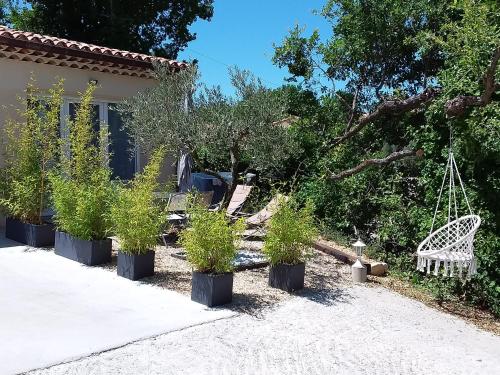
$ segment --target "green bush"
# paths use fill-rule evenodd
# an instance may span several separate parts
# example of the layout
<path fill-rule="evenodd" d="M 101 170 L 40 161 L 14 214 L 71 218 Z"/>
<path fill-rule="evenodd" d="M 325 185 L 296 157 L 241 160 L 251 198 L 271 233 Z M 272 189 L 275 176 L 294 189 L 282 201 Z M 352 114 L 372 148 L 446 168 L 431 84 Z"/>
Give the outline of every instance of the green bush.
<path fill-rule="evenodd" d="M 111 230 L 110 213 L 110 208 L 115 196 L 115 190 L 110 182 L 110 173 L 105 168 L 94 172 L 90 177 L 88 183 L 82 184 L 74 180 L 67 179 L 60 175 L 51 175 L 50 179 L 52 187 L 54 208 L 56 212 L 55 221 L 59 229 L 75 237 L 85 240 L 97 240 L 106 238 L 109 234 Z"/>
<path fill-rule="evenodd" d="M 498 94 L 494 94 L 490 103 L 482 107 L 470 107 L 460 116 L 447 116 L 444 109 L 446 101 L 462 95 L 477 96 L 484 92 L 484 75 L 500 42 L 500 21 L 497 2 L 460 1 L 456 2 L 397 2 L 383 0 L 371 2 L 370 20 L 367 24 L 365 2 L 330 2 L 340 4 L 339 10 L 323 12 L 327 18 L 334 17 L 334 38 L 320 43 L 316 38 L 303 39 L 294 33 L 279 53 L 280 61 L 307 74 L 314 73 L 308 69 L 310 47 L 318 46 L 319 53 L 315 57 L 320 60 L 326 56 L 328 76 L 339 74 L 348 77 L 346 86 L 332 94 L 331 86 L 323 87 L 325 94 L 315 98 L 313 91 L 303 91 L 301 86 L 295 87 L 298 94 L 291 103 L 290 112 L 301 119 L 290 127 L 302 149 L 289 164 L 289 177 L 297 169 L 297 197 L 303 200 L 311 199 L 315 205 L 315 213 L 331 231 L 351 238 L 354 226 L 374 242 L 368 244 L 377 250 L 372 256 L 388 262 L 390 272 L 434 293 L 438 301 L 452 298 L 484 308 L 500 317 L 500 198 L 500 105 Z M 474 242 L 479 272 L 464 284 L 458 279 L 429 276 L 416 271 L 416 248 L 429 233 L 447 159 L 451 127 L 453 134 L 453 151 L 472 209 L 483 219 Z M 336 145 L 336 140 L 352 127 L 352 113 L 343 101 L 357 97 L 356 113 L 373 112 L 378 105 L 390 98 L 407 98 L 430 86 L 438 86 L 443 92 L 430 104 L 413 111 L 394 115 L 388 114 L 369 124 L 351 138 Z M 366 168 L 360 173 L 338 181 L 331 180 L 329 176 L 361 164 L 366 159 L 383 158 L 391 153 L 406 148 L 425 150 L 423 157 L 398 161 L 382 167 Z M 376 32 L 387 27 L 387 19 L 401 28 L 405 43 L 394 37 L 394 33 Z M 447 201 L 445 197 L 435 228 L 445 222 L 447 214 Z M 468 212 L 458 188 L 459 215 Z M 370 90 L 376 87 L 383 87 L 384 94 L 377 97 Z M 411 76 L 426 77 L 421 83 L 412 82 Z M 413 64 L 430 51 L 424 64 Z M 304 94 L 312 94 L 314 101 L 304 100 Z M 315 74 L 311 81 L 320 82 L 322 78 Z M 414 16 L 421 17 L 422 22 L 412 23 Z M 357 95 L 358 83 L 363 87 L 361 96 Z M 413 49 L 410 60 L 403 56 Z M 392 53 L 383 53 L 386 46 Z M 382 58 L 373 58 L 373 53 Z"/>
<path fill-rule="evenodd" d="M 271 265 L 284 264 L 294 265 L 305 261 L 308 254 L 308 250 L 318 233 L 314 222 L 313 207 L 311 203 L 307 202 L 303 208 L 298 209 L 295 201 L 291 200 L 285 201 L 283 198 L 279 203 L 279 207 L 277 211 L 270 220 L 268 231 L 265 239 L 263 251 Z"/>
<path fill-rule="evenodd" d="M 118 186 L 116 200 L 112 203 L 111 212 L 111 216 L 115 235 L 118 237 L 121 251 L 130 254 L 143 254 L 155 247 L 163 225 L 166 221 L 166 213 L 156 204 L 154 193 L 159 187 L 157 180 L 165 153 L 163 149 L 159 149 L 152 154 L 148 164 L 144 169 L 143 173 L 136 175 L 130 186 Z"/>
<path fill-rule="evenodd" d="M 58 140 L 60 109 L 62 104 L 63 86 L 62 80 L 52 86 L 47 99 L 40 99 L 41 92 L 37 89 L 33 78 L 28 85 L 26 92 L 26 98 L 22 100 L 22 107 L 19 111 L 20 121 L 7 121 L 2 135 L 5 167 L 2 173 L 3 182 L 0 187 L 2 190 L 0 194 L 0 207 L 7 215 L 29 223 L 42 224 L 42 212 L 47 206 L 49 198 L 49 186 L 48 175 L 51 168 L 55 163 L 58 153 Z"/>
<path fill-rule="evenodd" d="M 49 176 L 52 188 L 52 199 L 56 213 L 55 221 L 59 229 L 75 237 L 85 240 L 97 240 L 106 238 L 111 229 L 110 216 L 110 208 L 115 195 L 115 190 L 110 180 L 110 174 L 106 158 L 106 130 L 104 126 L 99 136 L 93 129 L 92 122 L 92 96 L 95 89 L 95 85 L 89 85 L 87 89 L 82 95 L 80 104 L 77 110 L 75 120 L 69 122 L 69 139 L 62 141 L 62 147 L 65 151 L 61 157 L 61 167 L 59 171 L 53 172 Z"/>
<path fill-rule="evenodd" d="M 231 226 L 224 211 L 217 212 L 211 211 L 196 205 L 189 210 L 190 218 L 190 227 L 180 233 L 180 243 L 185 248 L 188 260 L 198 272 L 217 273 L 231 272 L 233 267 L 232 263 L 236 255 L 237 243 L 241 236 L 244 229 L 244 222 L 239 220 Z"/>

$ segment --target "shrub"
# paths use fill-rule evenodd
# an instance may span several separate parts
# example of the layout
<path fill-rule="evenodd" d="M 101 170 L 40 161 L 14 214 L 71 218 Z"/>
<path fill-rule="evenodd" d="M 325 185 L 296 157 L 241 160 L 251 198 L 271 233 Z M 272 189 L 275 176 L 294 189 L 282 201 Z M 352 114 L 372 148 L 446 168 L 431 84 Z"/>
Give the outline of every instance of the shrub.
<path fill-rule="evenodd" d="M 180 233 L 180 243 L 185 248 L 188 260 L 198 272 L 215 273 L 220 273 L 231 272 L 233 267 L 232 263 L 236 254 L 237 244 L 244 230 L 244 224 L 243 220 L 239 220 L 231 226 L 224 211 L 217 212 L 211 211 L 196 205 L 189 210 L 190 220 L 190 227 Z"/>
<path fill-rule="evenodd" d="M 314 223 L 313 208 L 312 204 L 308 201 L 303 208 L 298 209 L 296 201 L 290 200 L 286 201 L 283 197 L 279 203 L 278 210 L 270 220 L 267 234 L 265 239 L 263 251 L 271 265 L 284 264 L 288 264 L 292 265 L 301 263 L 307 258 L 308 252 L 307 252 L 318 232 Z"/>
<path fill-rule="evenodd" d="M 155 246 L 162 227 L 166 221 L 166 214 L 155 202 L 154 192 L 157 191 L 159 185 L 157 179 L 165 153 L 161 148 L 153 153 L 148 164 L 145 168 L 142 174 L 136 175 L 130 186 L 119 186 L 117 192 L 117 198 L 113 203 L 111 209 L 111 216 L 115 235 L 118 237 L 121 251 L 130 254 L 144 254 Z"/>
<path fill-rule="evenodd" d="M 62 103 L 63 87 L 62 80 L 52 86 L 47 99 L 40 99 L 41 92 L 37 89 L 33 78 L 28 85 L 26 92 L 26 99 L 22 100 L 23 109 L 18 110 L 21 121 L 7 121 L 5 128 L 4 140 L 5 168 L 3 174 L 2 192 L 0 198 L 0 206 L 8 215 L 29 223 L 42 224 L 42 212 L 46 208 L 49 196 L 48 175 L 51 168 L 54 164 L 58 154 L 58 140 L 60 109 Z"/>
<path fill-rule="evenodd" d="M 55 220 L 59 229 L 75 237 L 85 240 L 95 240 L 104 239 L 110 232 L 111 227 L 110 216 L 110 208 L 116 194 L 114 189 L 110 181 L 110 174 L 104 167 L 103 169 L 94 172 L 90 177 L 88 183 L 81 184 L 74 180 L 67 179 L 60 175 L 51 175 L 50 182 L 51 180 L 53 195 L 53 201 L 56 212 L 56 216 Z"/>
<path fill-rule="evenodd" d="M 297 196 L 314 201 L 318 218 L 336 232 L 352 237 L 354 225 L 378 247 L 377 259 L 388 261 L 391 273 L 436 292 L 439 300 L 448 297 L 489 309 L 500 318 L 500 198 L 500 104 L 498 94 L 485 107 L 470 107 L 460 116 L 447 116 L 444 110 L 446 101 L 462 95 L 478 95 L 484 91 L 484 75 L 500 42 L 500 30 L 498 26 L 498 2 L 456 1 L 450 2 L 406 2 L 414 12 L 421 5 L 420 16 L 428 12 L 435 21 L 420 23 L 413 47 L 417 53 L 430 53 L 426 68 L 433 65 L 432 72 L 427 70 L 424 86 L 431 82 L 443 90 L 434 102 L 416 111 L 386 116 L 365 127 L 353 137 L 335 146 L 336 142 L 352 124 L 352 114 L 343 101 L 354 94 L 359 75 L 348 78 L 347 91 L 341 90 L 334 96 L 328 88 L 315 100 L 313 92 L 297 87 L 299 94 L 291 103 L 289 111 L 302 119 L 290 128 L 303 151 L 296 154 L 288 170 L 297 171 Z M 446 164 L 450 139 L 450 126 L 453 133 L 453 151 L 472 209 L 483 218 L 474 242 L 479 272 L 463 285 L 453 278 L 427 276 L 417 271 L 415 253 L 419 243 L 428 235 Z M 361 52 L 366 46 L 385 45 L 392 38 L 390 33 L 380 33 L 367 44 L 347 41 L 368 41 L 366 29 L 350 28 L 356 18 L 363 17 L 362 2 L 348 2 L 357 6 L 336 13 L 341 33 L 334 38 L 335 42 L 322 51 L 328 56 L 336 55 L 346 46 L 353 54 L 352 68 L 371 66 L 379 77 L 365 88 L 384 85 L 384 95 L 357 96 L 356 113 L 373 110 L 388 98 L 407 98 L 425 87 L 396 83 L 398 74 L 393 75 L 395 66 L 404 71 L 403 80 L 420 71 L 421 65 L 410 63 L 396 53 L 390 57 L 395 63 L 386 74 L 378 74 L 387 67 Z M 424 149 L 424 157 L 404 160 L 379 168 L 366 168 L 363 172 L 336 182 L 329 179 L 332 171 L 339 172 L 358 165 L 367 159 L 385 157 L 394 151 L 406 148 Z M 373 12 L 381 12 L 404 22 L 408 17 L 400 17 L 403 4 L 384 0 L 382 8 L 374 7 Z M 352 69 L 342 70 L 343 63 L 333 58 L 329 69 L 342 75 Z M 291 65 L 310 73 L 300 58 Z M 444 222 L 448 213 L 445 205 L 437 216 Z M 291 57 L 296 49 L 284 47 L 281 52 Z M 468 212 L 462 200 L 459 213 Z M 312 102 L 302 98 L 309 94 L 314 97 Z M 310 82 L 321 82 L 320 77 L 314 76 Z"/>
<path fill-rule="evenodd" d="M 111 227 L 110 218 L 110 207 L 115 195 L 106 158 L 106 128 L 102 127 L 101 134 L 97 135 L 92 126 L 92 96 L 95 89 L 95 85 L 89 85 L 86 91 L 82 95 L 80 104 L 77 110 L 75 120 L 69 122 L 69 137 L 62 142 L 65 151 L 61 157 L 61 171 L 50 173 L 50 180 L 52 187 L 52 197 L 56 214 L 55 221 L 59 229 L 75 237 L 85 240 L 97 240 L 105 238 L 109 233 Z"/>

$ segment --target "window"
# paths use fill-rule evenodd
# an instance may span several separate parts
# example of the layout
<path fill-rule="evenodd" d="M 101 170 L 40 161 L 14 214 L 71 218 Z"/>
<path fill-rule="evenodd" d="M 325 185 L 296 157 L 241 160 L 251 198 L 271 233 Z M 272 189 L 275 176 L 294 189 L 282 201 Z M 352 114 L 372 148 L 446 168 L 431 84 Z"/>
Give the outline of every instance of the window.
<path fill-rule="evenodd" d="M 110 140 L 109 138 L 110 167 L 113 174 L 113 178 L 119 178 L 123 180 L 128 180 L 132 179 L 136 170 L 136 162 L 135 149 L 130 136 L 123 128 L 123 122 L 115 104 L 108 104 L 108 125 Z"/>
<path fill-rule="evenodd" d="M 97 104 L 92 104 L 92 126 L 94 131 L 96 135 L 93 141 L 96 145 L 98 142 L 98 136 L 100 129 L 100 125 L 101 121 L 105 122 L 104 117 L 102 114 L 101 105 Z M 79 106 L 79 102 L 68 102 L 68 106 L 69 120 L 74 121 L 76 116 L 76 112 Z"/>
<path fill-rule="evenodd" d="M 136 155 L 133 143 L 130 137 L 123 128 L 123 122 L 119 112 L 117 111 L 115 103 L 95 102 L 92 109 L 92 118 L 93 128 L 97 133 L 100 131 L 101 123 L 107 124 L 109 137 L 108 139 L 109 145 L 108 149 L 110 154 L 109 163 L 113 178 L 117 179 L 128 180 L 132 179 L 136 170 Z M 74 120 L 79 103 L 76 100 L 68 99 L 64 102 L 62 114 L 63 118 L 67 118 Z M 67 126 L 61 126 L 61 132 L 62 136 L 68 137 L 68 131 Z"/>

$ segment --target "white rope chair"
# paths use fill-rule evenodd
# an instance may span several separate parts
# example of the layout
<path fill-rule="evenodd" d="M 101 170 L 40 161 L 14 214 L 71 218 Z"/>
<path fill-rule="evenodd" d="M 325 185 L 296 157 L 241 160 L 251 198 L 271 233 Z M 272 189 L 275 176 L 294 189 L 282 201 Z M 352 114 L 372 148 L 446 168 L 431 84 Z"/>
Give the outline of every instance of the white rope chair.
<path fill-rule="evenodd" d="M 480 225 L 481 221 L 479 216 L 473 214 L 452 152 L 450 150 L 448 161 L 435 210 L 430 233 L 418 247 L 417 252 L 417 269 L 428 274 L 432 272 L 437 276 L 442 266 L 444 276 L 456 276 L 469 278 L 477 272 L 476 263 L 474 255 L 474 248 L 473 243 L 475 234 Z M 447 177 L 449 177 L 448 216 L 448 223 L 435 231 L 433 231 L 436 218 L 442 195 L 443 190 Z M 469 210 L 469 215 L 458 218 L 455 183 L 455 173 L 460 183 L 461 189 Z M 451 209 L 453 204 L 454 208 L 454 220 L 452 220 L 452 214 Z"/>

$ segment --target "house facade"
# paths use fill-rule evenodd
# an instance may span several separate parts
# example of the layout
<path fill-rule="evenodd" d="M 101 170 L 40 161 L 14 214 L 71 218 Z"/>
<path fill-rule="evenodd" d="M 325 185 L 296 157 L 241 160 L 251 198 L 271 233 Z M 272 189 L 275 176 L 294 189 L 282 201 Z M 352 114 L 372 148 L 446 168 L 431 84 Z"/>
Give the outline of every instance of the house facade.
<path fill-rule="evenodd" d="M 90 81 L 97 84 L 93 104 L 95 127 L 99 127 L 101 123 L 107 124 L 109 133 L 110 153 L 110 166 L 114 177 L 126 180 L 132 178 L 135 172 L 140 171 L 147 161 L 145 156 L 138 151 L 131 153 L 131 143 L 129 138 L 122 128 L 122 120 L 116 108 L 117 103 L 155 85 L 156 82 L 152 75 L 153 62 L 167 64 L 174 72 L 186 67 L 186 63 L 98 46 L 27 32 L 23 32 L 0 26 L 0 128 L 4 126 L 6 120 L 10 118 L 15 119 L 20 104 L 18 98 L 23 96 L 28 83 L 33 76 L 36 81 L 36 85 L 43 91 L 47 90 L 60 79 L 64 79 L 64 103 L 61 109 L 61 129 L 64 129 L 66 120 L 74 116 L 80 93 L 84 91 Z M 175 174 L 175 160 L 171 156 L 164 164 L 161 179 L 166 180 Z M 0 154 L 0 167 L 3 161 Z"/>

